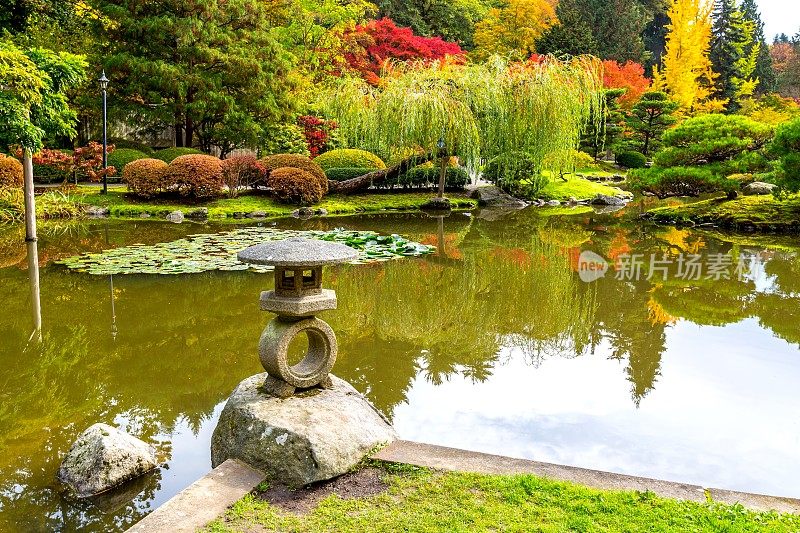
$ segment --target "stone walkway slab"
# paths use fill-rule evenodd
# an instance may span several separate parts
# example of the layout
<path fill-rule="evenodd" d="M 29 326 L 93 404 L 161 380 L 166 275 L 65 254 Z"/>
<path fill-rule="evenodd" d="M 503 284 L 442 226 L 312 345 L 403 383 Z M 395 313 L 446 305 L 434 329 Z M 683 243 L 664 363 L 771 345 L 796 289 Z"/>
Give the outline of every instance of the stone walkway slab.
<path fill-rule="evenodd" d="M 128 530 L 131 533 L 171 533 L 194 532 L 224 513 L 228 507 L 240 499 L 249 492 L 265 478 L 264 474 L 237 460 L 231 458 L 220 465 L 169 500 Z"/>
<path fill-rule="evenodd" d="M 488 474 L 532 474 L 546 478 L 572 482 L 599 489 L 649 491 L 663 497 L 700 502 L 705 502 L 708 494 L 714 501 L 730 504 L 739 503 L 746 507 L 758 510 L 772 510 L 788 513 L 800 514 L 800 499 L 777 497 L 703 487 L 695 485 L 659 480 L 554 464 L 469 451 L 409 441 L 398 440 L 373 455 L 373 459 L 389 462 L 402 463 L 443 470 L 472 472 Z"/>

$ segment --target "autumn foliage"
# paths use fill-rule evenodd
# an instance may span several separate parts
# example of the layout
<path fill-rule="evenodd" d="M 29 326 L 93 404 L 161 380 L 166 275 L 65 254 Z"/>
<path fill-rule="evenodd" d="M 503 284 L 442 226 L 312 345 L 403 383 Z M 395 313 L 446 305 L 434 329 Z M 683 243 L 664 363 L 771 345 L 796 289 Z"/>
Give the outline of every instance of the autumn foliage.
<path fill-rule="evenodd" d="M 58 150 L 44 149 L 33 155 L 33 164 L 52 167 L 69 175 L 87 176 L 93 182 L 101 181 L 104 176 L 113 176 L 117 169 L 113 166 L 108 166 L 104 171 L 102 167 L 103 155 L 103 145 L 96 142 L 91 142 L 86 146 L 78 148 L 71 154 Z M 107 154 L 114 152 L 115 146 L 112 144 L 107 146 Z M 18 157 L 22 155 L 20 150 Z"/>
<path fill-rule="evenodd" d="M 320 201 L 323 195 L 323 192 L 318 179 L 310 173 L 300 168 L 282 167 L 274 170 L 269 174 L 268 183 L 274 194 L 277 199 L 282 202 L 303 205 L 311 205 Z"/>
<path fill-rule="evenodd" d="M 151 198 L 167 191 L 167 184 L 165 178 L 166 172 L 169 164 L 159 159 L 146 158 L 133 161 L 127 164 L 123 170 L 123 180 L 127 185 L 129 192 L 142 198 Z"/>
<path fill-rule="evenodd" d="M 323 195 L 328 192 L 328 181 L 325 173 L 319 165 L 307 157 L 296 154 L 278 154 L 263 158 L 260 161 L 265 170 L 268 185 L 270 183 L 269 179 L 273 171 L 283 168 L 294 168 L 303 170 L 311 175 L 318 183 Z"/>
<path fill-rule="evenodd" d="M 21 163 L 15 158 L 7 157 L 0 155 L 0 188 L 9 187 L 20 187 L 23 183 L 23 169 Z"/>
<path fill-rule="evenodd" d="M 603 79 L 604 87 L 608 89 L 625 89 L 626 93 L 617 100 L 623 108 L 630 109 L 650 87 L 651 80 L 644 75 L 644 68 L 641 64 L 631 61 L 621 65 L 617 61 L 611 60 L 603 61 L 604 70 Z"/>
<path fill-rule="evenodd" d="M 166 178 L 169 190 L 174 191 L 182 196 L 200 199 L 213 197 L 219 194 L 223 187 L 222 166 L 221 161 L 213 156 L 200 154 L 181 155 L 170 163 L 166 172 Z"/>
<path fill-rule="evenodd" d="M 357 26 L 345 35 L 351 44 L 350 49 L 343 55 L 350 68 L 359 72 L 369 82 L 375 84 L 379 82 L 383 68 L 393 60 L 405 61 L 412 60 L 435 60 L 450 56 L 463 58 L 465 53 L 457 43 L 446 41 L 439 37 L 424 37 L 416 35 L 410 28 L 399 27 L 388 17 Z"/>
<path fill-rule="evenodd" d="M 311 157 L 315 157 L 324 151 L 328 146 L 330 140 L 331 134 L 338 126 L 337 122 L 310 115 L 299 116 L 297 120 L 298 125 L 303 129 L 303 133 Z"/>
<path fill-rule="evenodd" d="M 236 197 L 240 187 L 247 187 L 256 185 L 263 180 L 266 171 L 264 167 L 254 155 L 239 155 L 230 157 L 222 161 L 222 172 L 223 180 L 228 189 L 228 195 L 231 197 Z"/>

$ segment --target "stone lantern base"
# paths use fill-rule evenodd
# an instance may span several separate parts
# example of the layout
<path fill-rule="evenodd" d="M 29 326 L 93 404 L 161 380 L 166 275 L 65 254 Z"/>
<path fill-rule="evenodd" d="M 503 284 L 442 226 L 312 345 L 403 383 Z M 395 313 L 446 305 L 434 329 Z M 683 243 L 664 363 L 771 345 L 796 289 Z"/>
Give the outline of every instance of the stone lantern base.
<path fill-rule="evenodd" d="M 213 435 L 211 448 L 212 464 L 215 467 L 230 458 L 237 458 L 266 473 L 271 481 L 293 487 L 297 487 L 339 476 L 353 468 L 372 450 L 397 438 L 395 431 L 383 416 L 359 393 L 347 382 L 331 375 L 330 388 L 306 390 L 288 398 L 279 398 L 263 390 L 267 374 L 259 374 L 247 378 L 239 384 L 227 401 Z"/>

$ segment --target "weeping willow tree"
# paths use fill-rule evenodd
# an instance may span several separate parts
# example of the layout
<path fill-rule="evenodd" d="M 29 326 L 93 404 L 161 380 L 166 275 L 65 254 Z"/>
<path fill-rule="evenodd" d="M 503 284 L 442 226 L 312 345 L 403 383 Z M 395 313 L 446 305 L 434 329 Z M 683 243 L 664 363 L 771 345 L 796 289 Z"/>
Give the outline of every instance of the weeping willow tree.
<path fill-rule="evenodd" d="M 441 163 L 440 194 L 443 189 L 447 159 L 455 155 L 469 170 L 475 170 L 480 161 L 513 151 L 527 151 L 539 170 L 555 170 L 568 166 L 574 149 L 590 120 L 603 121 L 602 65 L 597 59 L 587 56 L 565 61 L 549 58 L 539 62 L 512 63 L 496 56 L 484 63 L 460 64 L 447 60 L 424 63 L 395 64 L 386 74 L 382 86 L 372 87 L 360 79 L 344 78 L 322 95 L 322 103 L 327 114 L 338 121 L 341 135 L 348 144 L 372 151 L 389 160 L 397 160 L 399 155 L 408 157 L 386 171 L 373 172 L 367 180 L 352 180 L 355 187 L 380 179 L 400 170 L 414 156 L 427 160 L 439 158 Z"/>

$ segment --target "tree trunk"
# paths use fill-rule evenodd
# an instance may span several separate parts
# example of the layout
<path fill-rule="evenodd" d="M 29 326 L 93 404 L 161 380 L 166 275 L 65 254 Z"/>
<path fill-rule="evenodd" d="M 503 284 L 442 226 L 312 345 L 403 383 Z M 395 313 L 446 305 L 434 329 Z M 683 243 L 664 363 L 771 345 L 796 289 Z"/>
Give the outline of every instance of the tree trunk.
<path fill-rule="evenodd" d="M 34 192 L 32 153 L 30 149 L 24 149 L 23 156 L 24 195 L 26 233 L 26 242 L 32 242 L 37 240 L 36 215 Z"/>
<path fill-rule="evenodd" d="M 440 167 L 439 182 L 437 196 L 439 198 L 443 198 L 445 189 L 446 181 L 446 176 L 448 161 L 449 158 L 442 154 L 441 157 Z"/>
<path fill-rule="evenodd" d="M 422 164 L 434 159 L 435 155 L 431 153 L 420 156 L 414 156 L 386 169 L 376 170 L 355 178 L 338 182 L 329 182 L 329 190 L 336 193 L 349 194 L 368 187 L 372 184 L 398 177 L 417 165 Z"/>

